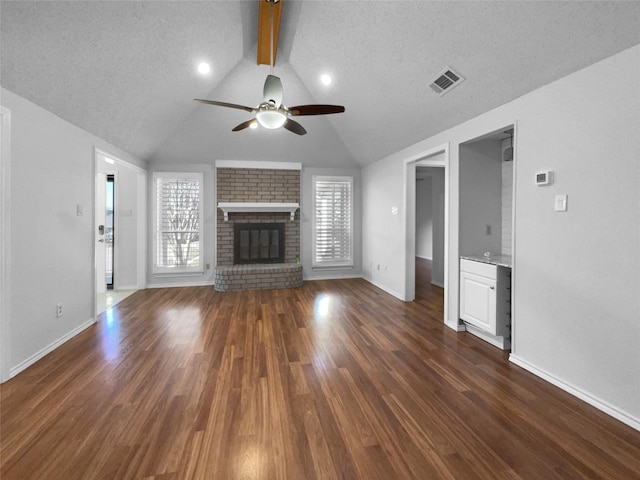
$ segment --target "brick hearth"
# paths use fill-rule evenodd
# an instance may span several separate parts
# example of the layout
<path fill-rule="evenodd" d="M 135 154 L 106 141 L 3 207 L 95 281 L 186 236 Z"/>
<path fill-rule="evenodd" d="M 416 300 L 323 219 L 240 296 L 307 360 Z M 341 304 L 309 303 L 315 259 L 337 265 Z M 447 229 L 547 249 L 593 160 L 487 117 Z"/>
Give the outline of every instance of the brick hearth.
<path fill-rule="evenodd" d="M 293 288 L 302 286 L 302 265 L 298 264 L 248 264 L 243 265 L 222 266 L 216 268 L 215 290 L 223 292 L 228 291 L 269 289 L 284 288 Z"/>

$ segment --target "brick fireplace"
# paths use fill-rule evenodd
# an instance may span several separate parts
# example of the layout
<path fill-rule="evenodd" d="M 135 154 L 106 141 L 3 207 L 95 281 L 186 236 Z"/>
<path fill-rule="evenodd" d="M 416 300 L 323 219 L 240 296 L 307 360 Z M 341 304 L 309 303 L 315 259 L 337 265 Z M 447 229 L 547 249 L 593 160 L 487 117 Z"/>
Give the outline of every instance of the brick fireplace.
<path fill-rule="evenodd" d="M 217 204 L 252 205 L 259 205 L 258 211 L 231 211 L 225 215 L 221 209 L 217 207 L 217 259 L 215 289 L 221 291 L 284 288 L 296 287 L 302 285 L 302 268 L 300 262 L 300 215 L 299 210 L 294 213 L 293 218 L 289 212 L 269 211 L 269 205 L 300 204 L 300 170 L 263 169 L 249 168 L 218 168 L 216 173 L 217 179 Z M 234 252 L 234 245 L 241 241 L 236 236 L 237 225 L 242 225 L 247 233 L 243 234 L 246 245 L 245 256 L 250 257 L 239 261 Z M 260 249 L 265 251 L 265 247 L 273 251 L 272 241 L 276 242 L 283 260 L 273 261 L 269 253 L 266 262 L 258 258 Z M 275 234 L 275 229 L 281 233 Z"/>

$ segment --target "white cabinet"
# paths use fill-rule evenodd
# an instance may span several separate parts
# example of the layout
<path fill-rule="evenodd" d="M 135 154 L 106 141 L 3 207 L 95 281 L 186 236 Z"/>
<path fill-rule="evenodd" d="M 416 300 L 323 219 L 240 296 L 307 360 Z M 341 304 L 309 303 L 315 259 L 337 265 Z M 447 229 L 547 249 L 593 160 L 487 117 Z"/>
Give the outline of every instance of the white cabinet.
<path fill-rule="evenodd" d="M 461 258 L 460 265 L 460 318 L 484 331 L 496 336 L 510 337 L 510 283 L 511 272 L 510 268 Z"/>

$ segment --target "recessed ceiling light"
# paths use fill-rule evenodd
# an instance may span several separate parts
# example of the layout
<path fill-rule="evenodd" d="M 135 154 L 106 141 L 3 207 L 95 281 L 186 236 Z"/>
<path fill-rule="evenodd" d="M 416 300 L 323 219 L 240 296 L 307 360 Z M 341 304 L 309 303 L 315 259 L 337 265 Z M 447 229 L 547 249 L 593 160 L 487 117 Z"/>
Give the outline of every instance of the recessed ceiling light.
<path fill-rule="evenodd" d="M 209 73 L 211 69 L 209 64 L 205 62 L 201 62 L 198 66 L 197 69 L 199 73 L 205 75 Z"/>
<path fill-rule="evenodd" d="M 323 84 L 328 86 L 329 85 L 332 83 L 332 79 L 330 75 L 326 74 L 322 74 L 324 75 L 321 75 L 320 79 Z"/>

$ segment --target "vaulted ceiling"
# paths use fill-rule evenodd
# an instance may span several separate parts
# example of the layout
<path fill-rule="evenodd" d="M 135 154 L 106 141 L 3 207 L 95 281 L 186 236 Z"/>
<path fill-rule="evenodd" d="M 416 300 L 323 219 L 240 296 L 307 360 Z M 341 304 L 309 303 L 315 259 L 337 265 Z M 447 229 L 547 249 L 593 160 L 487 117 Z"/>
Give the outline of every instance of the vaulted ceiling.
<path fill-rule="evenodd" d="M 262 101 L 262 86 L 270 67 L 256 64 L 258 0 L 238 1 L 78 1 L 2 2 L 0 6 L 1 85 L 64 119 L 149 162 L 209 163 L 216 159 L 296 161 L 315 166 L 349 166 L 366 165 L 640 42 L 640 2 L 346 1 L 317 1 L 284 0 L 275 73 L 283 80 L 285 105 L 328 103 L 345 105 L 345 114 L 296 118 L 309 132 L 301 137 L 284 130 L 230 130 L 251 116 L 246 112 L 198 104 L 191 99 L 205 98 L 254 106 Z M 466 77 L 464 82 L 440 98 L 428 85 L 448 65 Z M 196 72 L 198 62 L 209 61 L 213 71 L 205 77 Z M 334 81 L 328 88 L 318 80 L 322 73 L 329 73 Z"/>

